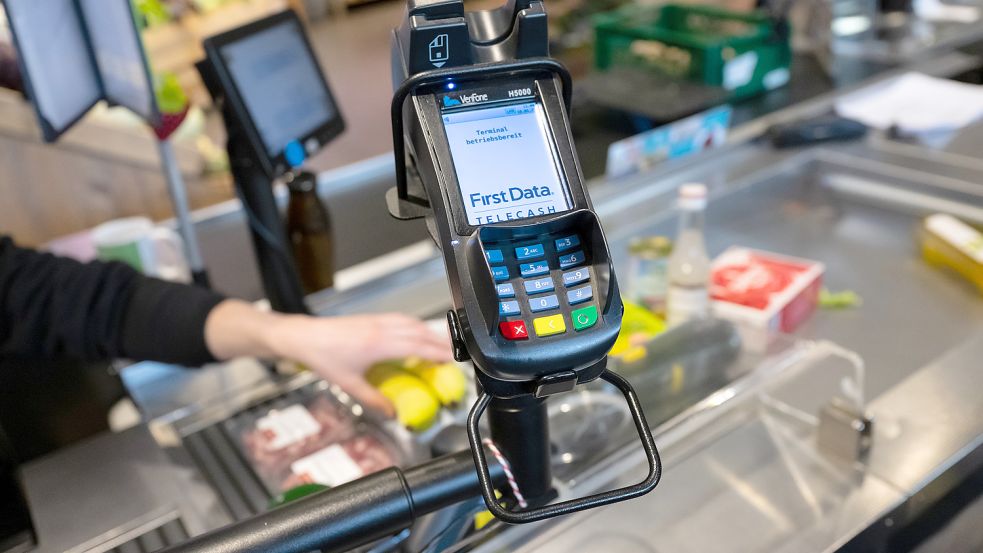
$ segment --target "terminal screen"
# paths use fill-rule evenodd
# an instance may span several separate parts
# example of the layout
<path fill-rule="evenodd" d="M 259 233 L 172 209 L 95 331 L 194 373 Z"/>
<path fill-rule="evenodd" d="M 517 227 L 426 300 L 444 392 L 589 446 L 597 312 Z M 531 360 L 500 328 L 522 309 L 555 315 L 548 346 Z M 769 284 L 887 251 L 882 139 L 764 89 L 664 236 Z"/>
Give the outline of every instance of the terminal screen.
<path fill-rule="evenodd" d="M 222 47 L 221 55 L 270 156 L 277 156 L 288 143 L 305 137 L 336 117 L 338 113 L 329 91 L 324 83 L 320 69 L 307 47 L 301 30 L 295 22 L 288 22 L 262 31 Z"/>
<path fill-rule="evenodd" d="M 568 191 L 559 169 L 558 162 L 542 106 L 533 100 L 529 102 L 474 109 L 454 109 L 443 112 L 444 124 L 469 224 L 475 226 L 506 222 L 567 211 L 571 208 Z"/>

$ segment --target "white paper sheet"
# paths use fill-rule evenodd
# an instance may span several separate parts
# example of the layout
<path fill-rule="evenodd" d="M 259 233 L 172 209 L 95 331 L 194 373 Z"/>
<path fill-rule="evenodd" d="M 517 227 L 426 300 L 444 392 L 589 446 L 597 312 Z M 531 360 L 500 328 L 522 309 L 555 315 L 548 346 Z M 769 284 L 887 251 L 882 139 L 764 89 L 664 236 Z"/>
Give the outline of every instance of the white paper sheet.
<path fill-rule="evenodd" d="M 847 95 L 836 102 L 836 110 L 839 115 L 862 122 L 871 127 L 884 130 L 895 126 L 904 133 L 919 134 L 959 129 L 983 117 L 983 86 L 967 84 L 933 77 L 918 73 L 908 73 L 883 83 L 879 83 Z"/>

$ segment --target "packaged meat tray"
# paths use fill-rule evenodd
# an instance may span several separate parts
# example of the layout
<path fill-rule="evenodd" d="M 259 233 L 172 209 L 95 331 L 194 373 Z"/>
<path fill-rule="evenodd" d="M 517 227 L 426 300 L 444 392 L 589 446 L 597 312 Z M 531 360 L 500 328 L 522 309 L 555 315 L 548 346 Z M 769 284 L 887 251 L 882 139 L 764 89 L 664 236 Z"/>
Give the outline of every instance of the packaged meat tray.
<path fill-rule="evenodd" d="M 405 461 L 405 456 L 396 443 L 380 427 L 355 415 L 350 408 L 333 397 L 329 390 L 315 388 L 305 395 L 294 394 L 249 409 L 226 421 L 225 428 L 242 455 L 272 497 L 300 485 L 314 483 L 334 487 Z"/>

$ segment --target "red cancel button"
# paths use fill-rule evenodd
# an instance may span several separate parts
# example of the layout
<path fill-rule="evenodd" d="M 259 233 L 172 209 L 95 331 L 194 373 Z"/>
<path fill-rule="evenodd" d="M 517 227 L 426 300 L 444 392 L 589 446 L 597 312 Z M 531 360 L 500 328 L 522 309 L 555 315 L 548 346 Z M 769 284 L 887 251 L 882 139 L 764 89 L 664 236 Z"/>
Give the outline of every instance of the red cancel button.
<path fill-rule="evenodd" d="M 528 339 L 529 336 L 527 327 L 524 321 L 520 320 L 517 321 L 503 322 L 499 324 L 500 331 L 508 340 L 519 340 Z"/>

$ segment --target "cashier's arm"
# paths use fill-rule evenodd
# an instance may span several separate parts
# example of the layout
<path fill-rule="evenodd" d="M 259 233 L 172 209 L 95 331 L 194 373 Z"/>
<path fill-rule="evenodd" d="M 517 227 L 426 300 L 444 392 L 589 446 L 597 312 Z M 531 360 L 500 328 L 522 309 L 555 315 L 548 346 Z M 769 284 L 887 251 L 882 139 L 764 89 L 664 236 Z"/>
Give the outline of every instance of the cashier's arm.
<path fill-rule="evenodd" d="M 244 356 L 286 359 L 304 364 L 322 377 L 340 386 L 367 405 L 391 414 L 391 404 L 363 379 L 363 374 L 372 365 L 380 361 L 415 356 L 438 361 L 449 361 L 453 358 L 447 334 L 435 332 L 419 319 L 397 314 L 370 315 L 324 318 L 281 314 L 261 311 L 248 303 L 236 300 L 225 300 L 214 308 L 206 318 L 205 335 L 207 346 L 216 359 L 224 360 Z"/>
<path fill-rule="evenodd" d="M 66 358 L 96 361 L 117 358 L 148 360 L 191 366 L 242 356 L 281 358 L 303 363 L 321 376 L 341 386 L 368 405 L 391 413 L 390 404 L 361 378 L 365 370 L 377 361 L 415 356 L 441 361 L 451 359 L 449 338 L 433 331 L 418 319 L 397 315 L 320 318 L 264 312 L 245 302 L 225 298 L 207 289 L 146 278 L 122 263 L 83 263 L 17 246 L 9 237 L 0 236 L 0 361 L 6 358 L 42 360 Z"/>

